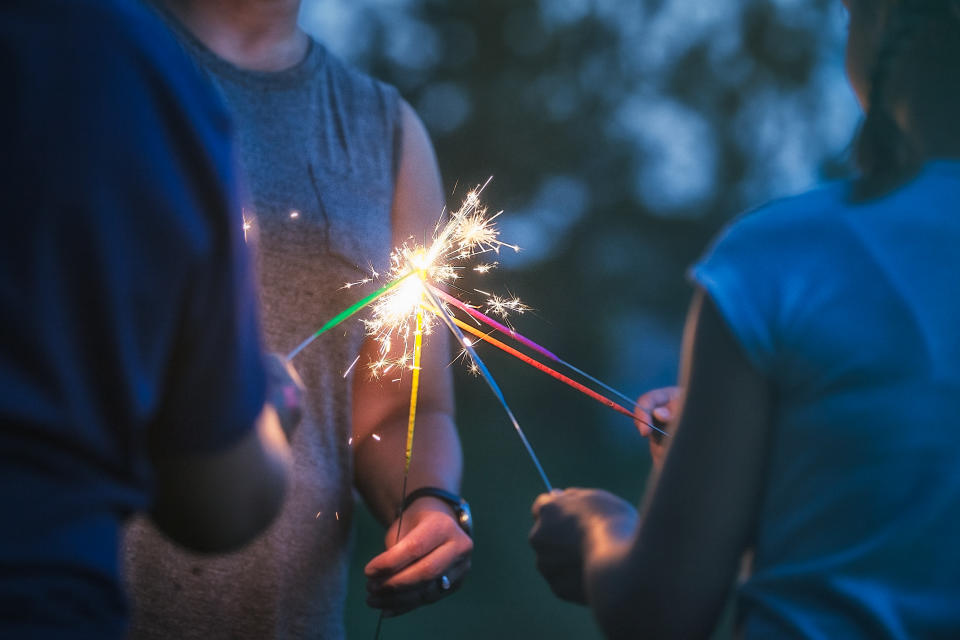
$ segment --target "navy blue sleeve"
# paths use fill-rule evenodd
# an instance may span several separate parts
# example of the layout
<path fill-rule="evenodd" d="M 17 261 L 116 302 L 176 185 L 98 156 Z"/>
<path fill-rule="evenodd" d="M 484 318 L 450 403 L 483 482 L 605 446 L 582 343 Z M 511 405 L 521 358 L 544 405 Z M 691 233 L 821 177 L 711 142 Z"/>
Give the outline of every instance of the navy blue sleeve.
<path fill-rule="evenodd" d="M 144 154 L 139 143 L 130 153 L 142 160 L 138 169 L 151 177 L 153 216 L 189 215 L 200 222 L 189 236 L 193 260 L 186 274 L 186 287 L 171 350 L 172 355 L 160 403 L 151 428 L 151 448 L 155 454 L 210 452 L 232 443 L 251 428 L 264 403 L 265 383 L 257 304 L 235 178 L 235 166 L 226 114 L 212 89 L 198 73 L 177 76 L 182 81 L 143 87 L 148 107 L 156 112 L 157 126 L 144 142 L 152 151 Z M 173 254 L 184 249 L 174 246 L 169 248 Z"/>
<path fill-rule="evenodd" d="M 0 132 L 7 148 L 0 161 L 7 201 L 0 243 L 4 268 L 0 274 L 0 306 L 10 325 L 4 336 L 0 376 L 5 388 L 1 410 L 87 458 L 131 470 L 146 443 L 155 454 L 214 451 L 233 442 L 250 429 L 263 404 L 265 383 L 256 304 L 238 200 L 228 118 L 215 93 L 164 29 L 135 2 L 14 2 L 5 17 L 0 64 L 11 95 L 0 108 Z"/>

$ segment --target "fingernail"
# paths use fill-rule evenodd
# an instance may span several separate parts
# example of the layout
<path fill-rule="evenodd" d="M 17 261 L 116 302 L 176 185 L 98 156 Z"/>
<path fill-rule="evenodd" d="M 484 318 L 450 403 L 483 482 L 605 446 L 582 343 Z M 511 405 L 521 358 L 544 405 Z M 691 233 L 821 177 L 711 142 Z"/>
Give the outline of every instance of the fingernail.
<path fill-rule="evenodd" d="M 653 412 L 653 416 L 659 420 L 664 421 L 669 421 L 671 418 L 671 411 L 666 407 L 657 407 Z"/>

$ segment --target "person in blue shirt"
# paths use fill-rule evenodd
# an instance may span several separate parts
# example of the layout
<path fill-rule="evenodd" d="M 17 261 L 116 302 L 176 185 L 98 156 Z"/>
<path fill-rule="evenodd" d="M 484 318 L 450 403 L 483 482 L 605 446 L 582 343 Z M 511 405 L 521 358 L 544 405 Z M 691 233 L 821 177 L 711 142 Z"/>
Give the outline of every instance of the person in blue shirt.
<path fill-rule="evenodd" d="M 669 451 L 654 442 L 655 460 L 664 460 L 641 511 L 604 491 L 576 489 L 540 496 L 532 507 L 536 522 L 530 536 L 540 570 L 560 597 L 589 605 L 606 635 L 616 638 L 706 637 L 717 623 L 745 552 L 753 549 L 753 569 L 736 590 L 740 634 L 747 638 L 960 638 L 960 428 L 960 252 L 960 3 L 955 0 L 849 0 L 848 75 L 867 113 L 856 148 L 861 177 L 767 205 L 744 216 L 723 232 L 691 274 L 697 287 L 686 331 L 679 406 L 660 406 L 674 394 L 662 389 L 640 399 L 655 415 L 640 411 L 645 420 L 674 413 Z"/>
<path fill-rule="evenodd" d="M 280 361 L 264 362 L 239 208 L 235 197 L 229 120 L 214 94 L 159 22 L 138 4 L 119 0 L 11 0 L 0 6 L 0 74 L 5 90 L 0 106 L 0 192 L 3 196 L 0 254 L 0 533 L 0 638 L 123 638 L 127 606 L 120 580 L 118 541 L 122 524 L 136 511 L 149 511 L 162 531 L 180 544 L 202 551 L 221 551 L 242 546 L 266 526 L 281 506 L 290 458 L 285 435 L 296 422 L 296 402 L 277 401 L 281 415 L 264 404 L 268 380 L 276 392 L 288 396 L 292 379 Z"/>

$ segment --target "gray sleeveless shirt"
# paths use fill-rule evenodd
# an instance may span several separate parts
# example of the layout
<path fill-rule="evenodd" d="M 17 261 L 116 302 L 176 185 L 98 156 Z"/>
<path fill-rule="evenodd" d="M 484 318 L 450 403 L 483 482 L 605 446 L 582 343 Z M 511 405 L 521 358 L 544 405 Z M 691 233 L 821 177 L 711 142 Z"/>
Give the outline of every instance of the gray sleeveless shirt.
<path fill-rule="evenodd" d="M 246 216 L 249 241 L 257 253 L 265 340 L 270 349 L 284 354 L 360 295 L 341 286 L 385 265 L 391 248 L 391 210 L 400 136 L 399 100 L 395 90 L 349 68 L 315 42 L 301 64 L 279 73 L 242 71 L 214 54 L 168 17 L 190 53 L 219 89 L 235 119 L 241 169 L 247 180 Z M 359 322 L 349 322 L 314 343 L 294 361 L 309 391 L 309 413 L 293 439 L 295 471 L 283 511 L 272 527 L 246 549 L 223 557 L 206 557 L 185 552 L 166 540 L 145 518 L 136 519 L 127 532 L 124 551 L 128 590 L 133 600 L 132 638 L 195 639 L 242 638 L 342 638 L 352 510 L 351 394 L 352 374 L 343 375 L 356 356 L 363 337 Z"/>

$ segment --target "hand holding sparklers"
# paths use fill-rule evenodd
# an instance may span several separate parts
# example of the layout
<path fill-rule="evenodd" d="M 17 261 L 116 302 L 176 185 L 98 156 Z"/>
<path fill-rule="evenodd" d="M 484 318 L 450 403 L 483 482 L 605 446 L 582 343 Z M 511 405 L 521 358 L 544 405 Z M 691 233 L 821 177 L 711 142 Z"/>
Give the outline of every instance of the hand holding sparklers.
<path fill-rule="evenodd" d="M 651 433 L 651 424 L 658 424 L 665 427 L 669 424 L 673 423 L 682 400 L 682 389 L 675 386 L 653 389 L 642 395 L 637 401 L 637 426 L 642 435 L 649 435 L 649 447 L 654 467 L 661 470 L 669 446 L 658 433 Z"/>

